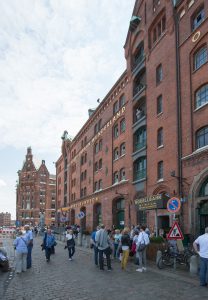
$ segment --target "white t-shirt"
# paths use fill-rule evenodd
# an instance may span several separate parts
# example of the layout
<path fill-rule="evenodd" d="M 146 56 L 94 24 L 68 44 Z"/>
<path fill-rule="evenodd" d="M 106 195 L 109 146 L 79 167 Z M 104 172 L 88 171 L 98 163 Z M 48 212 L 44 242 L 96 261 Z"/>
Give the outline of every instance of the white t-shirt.
<path fill-rule="evenodd" d="M 199 245 L 199 253 L 200 257 L 207 258 L 208 258 L 208 233 L 206 233 L 202 235 L 197 238 L 194 242 L 195 243 Z"/>
<path fill-rule="evenodd" d="M 66 239 L 69 240 L 73 238 L 74 240 L 75 236 L 68 233 L 66 235 Z"/>

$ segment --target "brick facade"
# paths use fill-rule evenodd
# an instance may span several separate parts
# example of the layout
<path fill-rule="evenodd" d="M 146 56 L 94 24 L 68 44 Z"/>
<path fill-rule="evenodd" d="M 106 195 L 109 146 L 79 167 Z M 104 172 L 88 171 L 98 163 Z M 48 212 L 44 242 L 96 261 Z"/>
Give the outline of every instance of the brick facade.
<path fill-rule="evenodd" d="M 29 147 L 27 150 L 26 158 L 23 164 L 22 169 L 18 171 L 18 177 L 17 191 L 16 195 L 17 197 L 16 210 L 17 220 L 20 221 L 20 225 L 28 224 L 35 225 L 41 224 L 43 226 L 44 224 L 49 225 L 55 222 L 56 196 L 56 179 L 55 175 L 50 175 L 43 159 L 40 164 L 34 162 L 31 148 Z M 43 218 L 41 221 L 41 214 Z"/>
<path fill-rule="evenodd" d="M 182 208 L 178 214 L 180 224 L 185 234 L 198 234 L 208 223 L 208 105 L 208 89 L 206 85 L 208 81 L 208 35 L 207 30 L 208 2 L 203 0 L 193 1 L 157 1 L 147 0 L 145 1 L 136 1 L 124 48 L 127 68 L 73 140 L 64 135 L 62 145 L 62 154 L 57 163 L 58 194 L 59 222 L 79 223 L 77 216 L 80 211 L 84 211 L 86 216 L 82 222 L 83 227 L 91 229 L 101 221 L 110 227 L 115 226 L 131 225 L 137 223 L 145 223 L 153 230 L 162 228 L 166 230 L 171 226 L 173 217 L 166 209 L 153 209 L 144 211 L 138 208 L 135 200 L 162 194 L 164 198 L 177 197 L 182 201 Z M 120 106 L 118 115 L 116 102 L 122 102 L 122 95 L 125 99 L 125 104 Z M 121 133 L 121 120 L 125 118 L 125 131 Z M 125 143 L 125 155 L 120 155 L 122 143 Z M 121 172 L 125 167 L 125 180 L 121 180 Z M 119 171 L 118 181 L 115 185 L 116 171 Z M 115 124 L 118 124 L 118 137 L 113 137 L 117 134 Z M 102 146 L 99 150 L 99 143 L 102 138 Z M 98 166 L 102 158 L 102 167 Z"/>
<path fill-rule="evenodd" d="M 0 226 L 11 226 L 11 214 L 7 212 L 5 213 L 1 212 L 3 213 L 0 213 Z"/>

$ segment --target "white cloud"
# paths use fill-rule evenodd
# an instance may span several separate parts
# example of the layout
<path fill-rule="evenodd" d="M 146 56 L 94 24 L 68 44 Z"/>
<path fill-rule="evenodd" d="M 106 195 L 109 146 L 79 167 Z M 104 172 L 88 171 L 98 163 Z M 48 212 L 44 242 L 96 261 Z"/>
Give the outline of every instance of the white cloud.
<path fill-rule="evenodd" d="M 5 181 L 1 179 L 0 180 L 0 188 L 3 187 L 5 187 L 7 185 Z"/>

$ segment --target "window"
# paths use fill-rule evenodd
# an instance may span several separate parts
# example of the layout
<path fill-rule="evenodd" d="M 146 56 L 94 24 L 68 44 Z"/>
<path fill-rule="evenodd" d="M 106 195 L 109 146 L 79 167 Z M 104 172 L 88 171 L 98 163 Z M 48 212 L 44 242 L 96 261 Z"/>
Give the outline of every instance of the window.
<path fill-rule="evenodd" d="M 163 77 L 163 73 L 162 66 L 161 63 L 156 69 L 156 82 L 157 86 L 160 82 L 162 82 Z"/>
<path fill-rule="evenodd" d="M 98 185 L 99 190 L 102 190 L 102 179 L 100 179 Z"/>
<path fill-rule="evenodd" d="M 98 153 L 99 151 L 99 144 L 97 142 L 95 145 L 95 153 Z"/>
<path fill-rule="evenodd" d="M 119 136 L 118 124 L 116 124 L 113 129 L 113 133 L 115 139 L 116 138 Z"/>
<path fill-rule="evenodd" d="M 208 177 L 202 184 L 202 185 L 199 192 L 199 197 L 204 197 L 208 196 Z"/>
<path fill-rule="evenodd" d="M 95 172 L 99 171 L 98 170 L 98 162 L 95 162 Z"/>
<path fill-rule="evenodd" d="M 87 174 L 87 170 L 85 170 L 84 173 L 84 178 L 83 176 L 84 180 L 86 180 Z"/>
<path fill-rule="evenodd" d="M 84 141 L 82 139 L 81 144 L 81 148 L 85 147 L 84 146 Z"/>
<path fill-rule="evenodd" d="M 125 180 L 126 179 L 125 174 L 125 168 L 122 168 L 120 171 L 120 180 Z"/>
<path fill-rule="evenodd" d="M 208 55 L 207 52 L 207 47 L 205 46 L 203 47 L 198 51 L 197 52 L 194 56 L 194 68 L 195 70 L 199 68 L 204 64 L 207 62 Z"/>
<path fill-rule="evenodd" d="M 98 191 L 98 182 L 96 181 L 94 185 L 94 191 Z"/>
<path fill-rule="evenodd" d="M 98 124 L 95 124 L 94 129 L 94 133 L 95 135 L 98 131 Z"/>
<path fill-rule="evenodd" d="M 159 128 L 161 129 L 158 129 L 157 136 L 157 147 L 163 146 L 163 128 Z"/>
<path fill-rule="evenodd" d="M 126 152 L 125 143 L 122 143 L 120 147 L 120 154 L 121 156 L 125 154 Z"/>
<path fill-rule="evenodd" d="M 88 195 L 87 194 L 87 189 L 88 188 L 84 187 L 84 196 Z"/>
<path fill-rule="evenodd" d="M 84 173 L 82 172 L 80 177 L 80 181 L 83 181 L 84 177 Z"/>
<path fill-rule="evenodd" d="M 194 30 L 204 21 L 205 17 L 205 11 L 203 6 L 193 17 L 192 26 L 192 30 Z"/>
<path fill-rule="evenodd" d="M 138 159 L 134 162 L 134 178 L 135 182 L 137 180 L 145 179 L 146 177 L 146 157 L 142 157 Z"/>
<path fill-rule="evenodd" d="M 80 197 L 82 198 L 84 195 L 83 187 L 80 192 Z"/>
<path fill-rule="evenodd" d="M 119 103 L 120 102 L 116 101 L 113 106 L 113 112 L 114 114 L 118 112 L 119 110 Z"/>
<path fill-rule="evenodd" d="M 84 145 L 87 145 L 87 136 L 85 136 L 84 141 Z"/>
<path fill-rule="evenodd" d="M 102 159 L 100 159 L 99 162 L 99 169 L 102 169 Z"/>
<path fill-rule="evenodd" d="M 84 157 L 84 161 L 86 164 L 87 160 L 87 153 L 85 153 Z"/>
<path fill-rule="evenodd" d="M 118 148 L 115 148 L 114 151 L 113 155 L 113 159 L 116 160 L 119 158 L 119 152 Z"/>
<path fill-rule="evenodd" d="M 158 162 L 157 174 L 159 175 L 157 175 L 158 179 L 159 180 L 163 179 L 163 161 L 159 161 L 161 162 Z"/>
<path fill-rule="evenodd" d="M 122 95 L 119 100 L 119 106 L 120 108 L 124 106 L 125 102 L 125 97 L 126 96 Z"/>
<path fill-rule="evenodd" d="M 125 132 L 126 128 L 126 124 L 125 119 L 122 119 L 120 123 L 120 129 L 121 133 L 124 132 Z"/>
<path fill-rule="evenodd" d="M 84 163 L 84 156 L 82 154 L 81 159 L 81 165 L 85 164 Z"/>
<path fill-rule="evenodd" d="M 119 182 L 119 174 L 116 170 L 116 172 L 114 172 L 113 177 L 113 182 L 114 184 Z"/>
<path fill-rule="evenodd" d="M 101 129 L 102 119 L 100 119 L 98 123 L 98 131 Z"/>
<path fill-rule="evenodd" d="M 135 132 L 134 137 L 134 152 L 139 150 L 146 146 L 146 127 L 141 127 Z"/>
<path fill-rule="evenodd" d="M 206 104 L 207 102 L 208 104 L 208 84 L 207 84 L 203 86 L 196 92 L 195 101 L 195 107 L 198 108 Z"/>
<path fill-rule="evenodd" d="M 142 42 L 138 47 L 134 55 L 133 60 L 133 68 L 135 68 L 143 61 L 144 55 L 144 43 Z"/>
<path fill-rule="evenodd" d="M 163 103 L 162 99 L 162 95 L 161 95 L 157 97 L 157 114 L 158 114 L 162 113 L 163 109 L 162 103 L 163 105 L 162 101 Z"/>
<path fill-rule="evenodd" d="M 208 126 L 207 126 L 205 127 L 204 127 L 201 129 L 197 131 L 196 136 L 196 148 L 198 149 L 208 145 Z"/>
<path fill-rule="evenodd" d="M 150 44 L 152 41 L 152 45 L 154 45 L 160 38 L 163 34 L 166 28 L 166 16 L 164 15 L 162 15 L 160 19 L 156 24 L 152 26 L 152 30 L 150 32 Z"/>
<path fill-rule="evenodd" d="M 102 140 L 100 140 L 99 143 L 99 151 L 103 150 L 102 149 Z"/>

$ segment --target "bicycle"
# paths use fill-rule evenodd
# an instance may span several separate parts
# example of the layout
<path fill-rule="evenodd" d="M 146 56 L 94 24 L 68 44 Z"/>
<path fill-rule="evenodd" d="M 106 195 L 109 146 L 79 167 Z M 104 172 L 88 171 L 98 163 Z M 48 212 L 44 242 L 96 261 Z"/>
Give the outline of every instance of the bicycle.
<path fill-rule="evenodd" d="M 188 249 L 185 249 L 183 253 L 175 252 L 172 247 L 168 247 L 162 254 L 162 255 L 158 261 L 157 263 L 157 267 L 160 269 L 162 269 L 167 266 L 168 267 L 170 267 L 174 265 L 174 259 L 177 261 L 175 262 L 181 265 L 185 265 L 188 269 L 190 265 L 190 258 L 193 254 L 193 252 Z"/>

